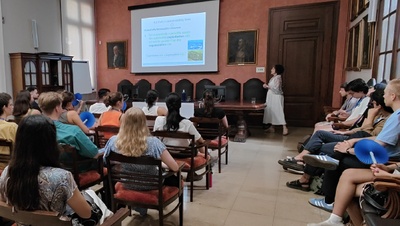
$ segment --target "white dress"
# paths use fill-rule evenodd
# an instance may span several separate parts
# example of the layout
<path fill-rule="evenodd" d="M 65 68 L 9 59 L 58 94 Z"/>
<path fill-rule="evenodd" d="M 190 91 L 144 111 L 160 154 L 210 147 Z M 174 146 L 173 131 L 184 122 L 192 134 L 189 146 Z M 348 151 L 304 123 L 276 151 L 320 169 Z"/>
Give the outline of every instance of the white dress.
<path fill-rule="evenodd" d="M 268 84 L 269 88 L 269 89 L 266 96 L 266 106 L 264 112 L 263 124 L 282 125 L 286 125 L 285 117 L 284 112 L 284 98 L 282 88 L 282 82 L 281 75 L 274 75 L 270 80 Z"/>

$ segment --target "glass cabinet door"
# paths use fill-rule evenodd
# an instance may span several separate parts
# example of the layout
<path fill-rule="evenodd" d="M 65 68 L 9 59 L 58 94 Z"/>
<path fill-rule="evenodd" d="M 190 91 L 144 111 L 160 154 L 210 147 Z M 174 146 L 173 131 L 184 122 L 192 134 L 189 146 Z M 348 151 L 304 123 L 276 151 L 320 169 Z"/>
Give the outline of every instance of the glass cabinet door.
<path fill-rule="evenodd" d="M 35 64 L 33 61 L 29 60 L 30 61 L 26 61 L 24 67 L 24 89 L 25 89 L 31 86 L 37 86 L 37 72 Z"/>
<path fill-rule="evenodd" d="M 62 65 L 63 70 L 62 70 L 64 86 L 67 91 L 73 92 L 72 89 L 72 80 L 71 65 L 69 63 L 65 62 L 63 62 Z"/>
<path fill-rule="evenodd" d="M 42 85 L 51 85 L 50 80 L 50 79 L 49 62 L 45 61 L 41 62 L 41 67 L 42 81 Z"/>

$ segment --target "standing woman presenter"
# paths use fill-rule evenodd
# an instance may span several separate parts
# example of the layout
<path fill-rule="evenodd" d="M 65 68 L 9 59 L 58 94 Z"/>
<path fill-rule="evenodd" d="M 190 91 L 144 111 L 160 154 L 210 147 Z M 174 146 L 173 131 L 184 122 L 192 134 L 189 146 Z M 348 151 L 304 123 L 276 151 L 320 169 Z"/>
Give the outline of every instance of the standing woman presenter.
<path fill-rule="evenodd" d="M 268 84 L 263 84 L 263 88 L 268 89 L 266 100 L 266 106 L 264 112 L 263 124 L 268 124 L 272 125 L 265 132 L 275 132 L 275 125 L 283 125 L 283 131 L 282 135 L 286 136 L 289 132 L 286 124 L 284 112 L 284 98 L 282 88 L 282 80 L 281 76 L 284 71 L 284 66 L 277 64 L 271 70 L 271 74 L 274 76 L 269 80 Z"/>

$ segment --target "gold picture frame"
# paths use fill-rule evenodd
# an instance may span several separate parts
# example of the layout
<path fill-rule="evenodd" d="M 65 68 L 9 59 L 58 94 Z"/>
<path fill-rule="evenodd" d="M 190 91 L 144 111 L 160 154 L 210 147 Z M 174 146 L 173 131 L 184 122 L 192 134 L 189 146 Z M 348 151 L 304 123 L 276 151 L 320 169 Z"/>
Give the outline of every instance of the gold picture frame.
<path fill-rule="evenodd" d="M 107 42 L 107 64 L 109 69 L 122 69 L 127 68 L 127 40 L 122 40 L 124 41 L 115 41 Z"/>
<path fill-rule="evenodd" d="M 228 32 L 228 37 L 227 60 L 227 65 L 237 65 L 256 64 L 257 53 L 258 31 L 256 30 L 244 30 L 240 31 L 234 31 Z"/>

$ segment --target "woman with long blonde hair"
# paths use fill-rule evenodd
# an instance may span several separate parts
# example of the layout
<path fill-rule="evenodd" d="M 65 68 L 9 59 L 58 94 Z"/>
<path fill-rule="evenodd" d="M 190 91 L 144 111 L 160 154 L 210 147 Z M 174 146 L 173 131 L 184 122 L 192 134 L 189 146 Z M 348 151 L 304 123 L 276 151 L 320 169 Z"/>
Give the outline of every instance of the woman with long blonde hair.
<path fill-rule="evenodd" d="M 106 158 L 111 151 L 127 156 L 137 157 L 142 156 L 149 156 L 161 160 L 171 171 L 178 171 L 178 165 L 166 148 L 166 147 L 158 138 L 151 136 L 146 123 L 146 119 L 145 115 L 141 109 L 134 107 L 132 107 L 125 112 L 122 117 L 120 129 L 118 134 L 111 137 L 104 148 L 105 153 L 103 158 Z M 154 166 L 140 166 L 132 164 L 122 165 L 122 170 L 132 172 L 144 172 L 156 175 L 158 174 L 158 169 Z M 179 187 L 179 179 L 175 177 L 167 177 L 163 183 L 166 185 Z M 124 185 L 125 188 L 133 190 L 149 190 L 144 186 Z M 146 209 L 139 208 L 135 210 L 142 215 L 146 215 L 147 211 Z"/>

